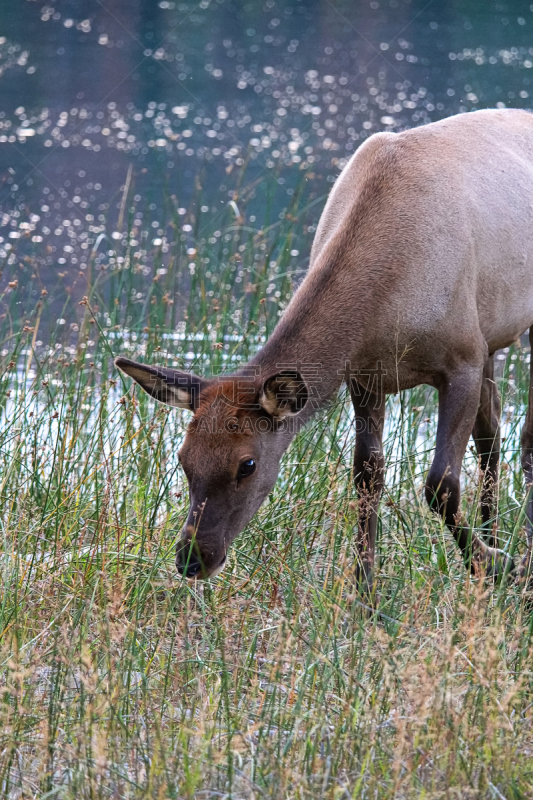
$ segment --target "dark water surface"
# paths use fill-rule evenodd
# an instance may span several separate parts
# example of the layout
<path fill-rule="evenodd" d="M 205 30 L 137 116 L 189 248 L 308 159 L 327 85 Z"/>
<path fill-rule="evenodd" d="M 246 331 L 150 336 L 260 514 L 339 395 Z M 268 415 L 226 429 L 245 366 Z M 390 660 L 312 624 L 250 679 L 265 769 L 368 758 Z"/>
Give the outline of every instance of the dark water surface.
<path fill-rule="evenodd" d="M 269 197 L 277 214 L 302 182 L 317 219 L 325 192 L 349 157 L 365 138 L 379 130 L 395 131 L 473 109 L 494 106 L 530 107 L 533 75 L 533 6 L 526 2 L 423 0 L 204 0 L 186 3 L 181 0 L 0 0 L 0 255 L 6 281 L 24 252 L 39 262 L 41 281 L 81 274 L 102 233 L 111 241 L 121 239 L 125 213 L 135 213 L 138 228 L 149 226 L 152 246 L 165 246 L 166 227 L 164 197 L 171 197 L 182 216 L 193 196 L 207 214 L 240 199 L 244 184 L 252 188 L 248 210 L 250 224 L 262 224 L 266 186 L 274 181 L 275 193 Z M 131 191 L 126 209 L 123 202 L 125 184 Z M 308 255 L 300 254 L 302 268 Z"/>

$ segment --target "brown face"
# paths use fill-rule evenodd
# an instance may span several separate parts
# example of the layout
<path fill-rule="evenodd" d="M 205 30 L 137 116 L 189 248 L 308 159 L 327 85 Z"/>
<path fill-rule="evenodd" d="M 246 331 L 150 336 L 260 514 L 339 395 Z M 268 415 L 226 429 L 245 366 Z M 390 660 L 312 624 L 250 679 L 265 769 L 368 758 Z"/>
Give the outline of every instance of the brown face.
<path fill-rule="evenodd" d="M 300 412 L 307 400 L 307 390 L 300 375 L 284 371 L 259 382 L 237 378 L 224 381 L 206 381 L 195 376 L 158 367 L 150 367 L 121 358 L 115 363 L 158 400 L 195 411 L 178 457 L 189 483 L 190 509 L 177 547 L 176 562 L 179 573 L 187 577 L 207 578 L 220 572 L 225 563 L 229 546 L 251 519 L 273 487 L 278 475 L 280 459 L 294 435 L 296 427 L 287 424 L 289 418 Z M 235 379 L 239 381 L 240 391 L 234 392 Z"/>
<path fill-rule="evenodd" d="M 251 519 L 275 484 L 279 469 L 279 460 L 288 443 L 282 432 L 268 432 L 260 433 L 223 431 L 215 434 L 199 428 L 196 416 L 179 453 L 179 458 L 189 485 L 190 509 L 177 549 L 176 562 L 178 571 L 188 577 L 208 577 L 220 571 L 225 563 L 229 546 Z M 247 424 L 256 422 L 256 417 L 249 416 L 244 420 Z"/>

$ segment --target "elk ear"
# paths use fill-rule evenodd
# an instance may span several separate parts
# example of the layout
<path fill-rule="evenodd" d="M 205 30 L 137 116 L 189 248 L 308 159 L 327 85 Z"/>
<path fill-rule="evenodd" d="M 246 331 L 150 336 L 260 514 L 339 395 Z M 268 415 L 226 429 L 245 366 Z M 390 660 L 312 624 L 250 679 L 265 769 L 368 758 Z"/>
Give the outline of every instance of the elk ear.
<path fill-rule="evenodd" d="M 265 411 L 273 416 L 280 418 L 297 414 L 303 409 L 308 400 L 309 394 L 305 381 L 298 371 L 288 369 L 281 371 L 265 380 L 259 392 L 259 403 Z"/>
<path fill-rule="evenodd" d="M 145 365 L 123 357 L 117 357 L 114 364 L 122 371 L 137 382 L 147 393 L 160 402 L 176 407 L 193 411 L 198 407 L 199 403 L 200 392 L 207 382 L 193 374 L 157 366 Z"/>

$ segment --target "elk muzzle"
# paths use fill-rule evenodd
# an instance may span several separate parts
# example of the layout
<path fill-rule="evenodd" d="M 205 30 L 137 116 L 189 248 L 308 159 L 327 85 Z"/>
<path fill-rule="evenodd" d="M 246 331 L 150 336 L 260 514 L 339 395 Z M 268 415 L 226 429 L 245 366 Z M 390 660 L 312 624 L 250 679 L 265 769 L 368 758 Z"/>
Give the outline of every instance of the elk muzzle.
<path fill-rule="evenodd" d="M 178 573 L 184 577 L 205 579 L 219 574 L 225 565 L 226 558 L 225 554 L 217 561 L 215 557 L 215 553 L 209 549 L 202 549 L 194 534 L 194 528 L 191 526 L 186 526 L 176 547 L 176 565 Z"/>

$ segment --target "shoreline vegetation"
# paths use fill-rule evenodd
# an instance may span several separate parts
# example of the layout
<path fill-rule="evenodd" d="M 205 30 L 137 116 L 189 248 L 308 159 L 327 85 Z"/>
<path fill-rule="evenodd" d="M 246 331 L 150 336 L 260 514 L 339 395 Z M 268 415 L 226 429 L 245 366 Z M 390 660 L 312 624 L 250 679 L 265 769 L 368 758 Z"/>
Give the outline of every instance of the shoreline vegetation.
<path fill-rule="evenodd" d="M 0 787 L 5 798 L 266 798 L 503 798 L 517 800 L 533 796 L 533 619 L 515 585 L 494 586 L 469 577 L 449 532 L 425 507 L 422 489 L 434 446 L 436 399 L 426 386 L 389 398 L 385 448 L 388 471 L 379 519 L 377 593 L 373 611 L 358 600 L 354 583 L 356 509 L 350 475 L 355 425 L 345 392 L 298 436 L 286 454 L 275 490 L 232 548 L 223 574 L 203 585 L 178 578 L 173 550 L 187 507 L 187 488 L 175 458 L 188 416 L 152 403 L 112 368 L 116 354 L 211 375 L 245 362 L 269 335 L 305 269 L 319 207 L 298 187 L 281 215 L 264 202 L 260 220 L 247 212 L 248 197 L 237 176 L 232 200 L 215 214 L 198 194 L 185 210 L 167 196 L 162 235 L 151 233 L 149 212 L 139 222 L 126 184 L 118 226 L 92 238 L 85 270 L 62 268 L 48 285 L 39 272 L 39 247 L 20 235 L 3 261 L 0 289 L 0 493 L 2 505 L 0 621 Z M 524 492 L 518 437 L 527 402 L 529 348 L 519 342 L 498 359 L 503 435 L 498 525 L 500 544 L 520 556 L 524 549 Z M 479 527 L 479 478 L 476 458 L 469 449 L 464 466 L 463 510 L 471 526 Z M 58 312 L 58 295 L 71 297 Z M 64 291 L 77 274 L 76 290 Z"/>

